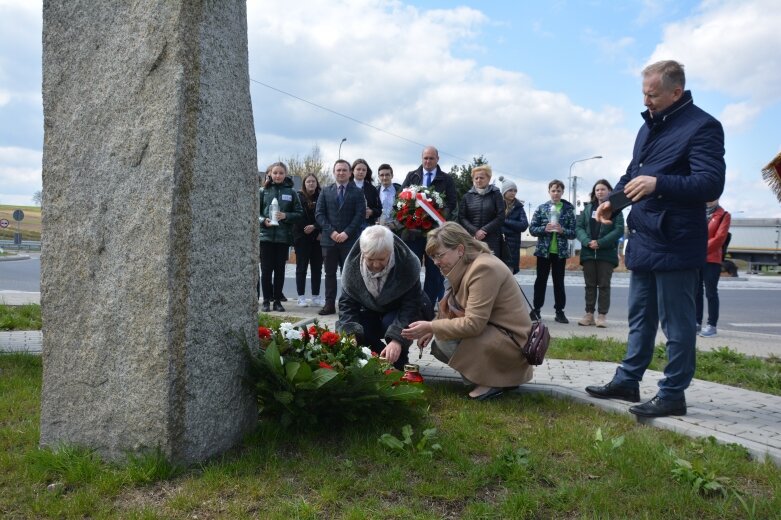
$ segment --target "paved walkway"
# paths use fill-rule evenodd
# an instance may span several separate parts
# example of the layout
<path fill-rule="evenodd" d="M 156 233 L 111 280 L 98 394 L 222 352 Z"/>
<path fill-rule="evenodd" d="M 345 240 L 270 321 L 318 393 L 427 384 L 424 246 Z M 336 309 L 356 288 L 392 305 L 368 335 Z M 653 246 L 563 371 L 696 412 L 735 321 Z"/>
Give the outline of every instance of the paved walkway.
<path fill-rule="evenodd" d="M 637 418 L 641 423 L 674 431 L 692 437 L 714 437 L 718 442 L 741 444 L 758 460 L 770 459 L 781 468 L 781 396 L 775 396 L 695 379 L 686 393 L 689 413 L 685 416 L 651 419 Z M 617 400 L 594 399 L 585 392 L 585 386 L 610 381 L 616 367 L 616 363 L 576 361 L 549 359 L 535 369 L 533 381 L 519 388 L 518 392 L 541 392 L 554 396 L 567 398 L 617 413 L 630 415 L 627 408 L 632 404 Z M 41 333 L 37 331 L 0 332 L 0 352 L 21 351 L 41 353 Z M 421 372 L 427 379 L 461 380 L 458 373 L 436 360 L 426 351 L 419 361 Z M 544 316 L 554 336 L 597 334 L 598 329 L 556 324 L 549 316 Z M 333 327 L 336 316 L 319 317 L 315 308 L 299 308 L 292 302 L 287 302 L 288 314 L 304 317 L 311 320 L 317 318 L 321 324 Z M 656 384 L 662 376 L 660 372 L 648 371 L 640 387 L 642 400 L 650 399 L 656 392 Z M 598 335 L 615 337 L 623 342 L 626 337 L 626 329 L 616 325 L 599 331 Z M 722 343 L 732 347 L 732 340 L 722 337 Z M 412 359 L 417 357 L 417 347 L 412 347 Z"/>

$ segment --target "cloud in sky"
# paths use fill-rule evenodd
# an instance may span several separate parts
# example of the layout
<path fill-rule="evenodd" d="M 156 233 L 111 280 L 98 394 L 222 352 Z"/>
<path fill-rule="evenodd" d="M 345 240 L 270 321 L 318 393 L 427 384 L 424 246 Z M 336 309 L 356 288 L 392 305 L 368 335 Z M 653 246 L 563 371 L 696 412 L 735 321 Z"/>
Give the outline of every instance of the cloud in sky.
<path fill-rule="evenodd" d="M 772 0 L 706 0 L 693 12 L 682 14 L 693 4 L 657 3 L 582 6 L 561 2 L 539 9 L 527 17 L 519 16 L 524 7 L 484 9 L 480 3 L 448 9 L 425 9 L 397 0 L 303 0 L 296 2 L 248 0 L 250 78 L 384 130 L 378 131 L 254 82 L 251 86 L 260 167 L 282 158 L 306 154 L 314 144 L 320 145 L 326 164 L 336 159 L 340 140 L 347 136 L 341 155 L 349 159 L 365 157 L 374 168 L 382 162 L 391 162 L 399 178 L 418 165 L 423 144 L 438 145 L 444 168 L 467 162 L 474 156 L 485 155 L 497 171 L 518 181 L 522 197 L 540 202 L 551 178 L 567 178 L 571 161 L 599 154 L 606 158 L 577 164 L 573 171 L 588 188 L 599 177 L 615 180 L 625 171 L 641 112 L 638 63 L 673 57 L 685 63 L 700 103 L 707 90 L 710 111 L 722 119 L 727 130 L 751 138 L 781 97 L 781 65 L 775 51 L 781 47 L 781 14 Z M 41 3 L 0 0 L 0 148 L 29 151 L 41 147 L 42 121 L 40 94 Z M 28 156 L 25 164 L 0 163 L 0 197 L 24 195 L 27 200 L 40 186 L 40 158 Z M 728 161 L 739 180 L 756 167 L 737 154 L 736 141 L 728 135 Z M 512 34 L 504 31 L 523 31 L 525 46 L 517 50 L 493 47 L 496 40 Z M 774 199 L 750 202 L 750 207 L 764 215 L 780 213 Z M 615 33 L 613 27 L 639 27 L 626 34 Z M 501 69 L 493 58 L 506 51 Z M 528 65 L 531 52 L 537 59 L 537 70 Z M 576 33 L 582 36 L 577 44 L 565 39 Z M 578 10 L 591 16 L 588 23 L 578 18 Z M 760 149 L 777 149 L 780 143 L 776 140 Z M 561 22 L 577 18 L 564 32 Z M 567 62 L 576 49 L 578 63 Z M 733 178 L 727 188 L 739 185 Z"/>

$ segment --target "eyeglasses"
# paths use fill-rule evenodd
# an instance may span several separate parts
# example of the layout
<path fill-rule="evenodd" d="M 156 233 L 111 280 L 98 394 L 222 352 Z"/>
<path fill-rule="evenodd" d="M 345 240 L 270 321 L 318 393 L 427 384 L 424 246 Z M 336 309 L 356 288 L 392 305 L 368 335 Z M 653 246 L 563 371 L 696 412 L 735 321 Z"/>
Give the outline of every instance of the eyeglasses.
<path fill-rule="evenodd" d="M 445 251 L 431 255 L 432 260 L 436 261 L 440 261 L 446 254 L 454 250 L 452 249 L 447 249 Z"/>

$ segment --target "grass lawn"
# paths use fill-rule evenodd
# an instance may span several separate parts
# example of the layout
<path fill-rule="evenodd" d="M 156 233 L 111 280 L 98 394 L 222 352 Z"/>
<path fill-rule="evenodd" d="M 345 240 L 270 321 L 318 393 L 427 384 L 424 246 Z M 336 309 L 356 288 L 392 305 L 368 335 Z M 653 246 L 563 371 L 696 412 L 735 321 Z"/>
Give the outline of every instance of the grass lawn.
<path fill-rule="evenodd" d="M 424 417 L 401 419 L 393 424 L 378 424 L 369 420 L 337 430 L 286 431 L 266 421 L 236 449 L 215 460 L 187 469 L 173 467 L 157 454 L 133 458 L 121 465 L 105 463 L 89 452 L 68 447 L 53 451 L 37 449 L 42 359 L 28 355 L 4 355 L 0 357 L 0 516 L 11 518 L 336 518 L 476 518 L 696 518 L 701 519 L 778 518 L 781 510 L 781 470 L 770 463 L 754 463 L 740 446 L 722 446 L 639 425 L 631 419 L 565 400 L 536 395 L 512 395 L 493 402 L 479 403 L 466 400 L 461 385 L 429 384 L 429 411 Z M 399 437 L 405 423 L 412 423 L 416 441 L 425 428 L 436 427 L 441 450 L 430 457 L 410 450 L 391 452 L 376 440 L 385 432 Z"/>
<path fill-rule="evenodd" d="M 31 304 L 15 306 L 10 305 L 0 304 L 0 331 L 23 330 L 40 330 L 42 325 L 41 318 L 40 305 L 36 304 Z"/>

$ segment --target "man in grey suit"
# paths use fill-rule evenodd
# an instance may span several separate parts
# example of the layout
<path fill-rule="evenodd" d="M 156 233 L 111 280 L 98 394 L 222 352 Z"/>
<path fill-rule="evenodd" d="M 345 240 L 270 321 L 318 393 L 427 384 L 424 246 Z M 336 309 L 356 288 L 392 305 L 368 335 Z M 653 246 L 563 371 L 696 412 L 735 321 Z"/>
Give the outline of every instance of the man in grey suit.
<path fill-rule="evenodd" d="M 363 191 L 350 182 L 351 167 L 348 161 L 340 159 L 335 162 L 333 171 L 336 183 L 323 189 L 318 199 L 315 214 L 316 221 L 321 230 L 321 243 L 325 274 L 325 306 L 319 311 L 320 315 L 336 314 L 335 304 L 337 289 L 337 280 L 336 275 L 337 267 L 342 267 L 347 256 L 354 243 L 359 237 L 366 210 L 366 202 Z"/>

